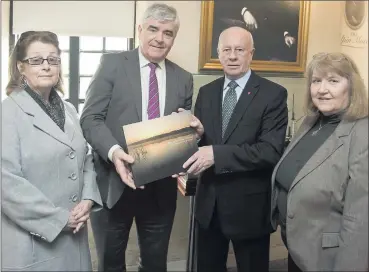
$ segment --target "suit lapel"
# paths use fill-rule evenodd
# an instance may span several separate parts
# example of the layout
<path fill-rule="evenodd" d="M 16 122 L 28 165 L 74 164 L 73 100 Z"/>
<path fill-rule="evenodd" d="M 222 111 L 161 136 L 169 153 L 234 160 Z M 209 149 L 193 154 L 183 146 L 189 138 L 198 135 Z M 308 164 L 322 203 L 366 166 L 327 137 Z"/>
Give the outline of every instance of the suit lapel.
<path fill-rule="evenodd" d="M 177 100 L 178 90 L 177 82 L 178 84 L 177 76 L 174 69 L 173 65 L 171 65 L 169 61 L 165 60 L 166 72 L 166 92 L 164 115 L 168 115 L 172 113 L 173 109 L 176 111 L 178 110 L 176 108 L 178 99 Z"/>
<path fill-rule="evenodd" d="M 354 122 L 341 121 L 341 122 L 336 129 L 331 135 L 320 147 L 313 155 L 304 166 L 297 175 L 292 183 L 289 192 L 306 176 L 319 166 L 333 154 L 343 143 L 343 142 L 340 138 L 348 135 L 354 124 Z"/>
<path fill-rule="evenodd" d="M 258 76 L 252 72 L 250 77 L 236 105 L 230 120 L 222 141 L 222 143 L 225 143 L 228 139 L 236 127 L 238 123 L 244 114 L 251 102 L 255 96 L 259 89 L 259 83 Z"/>
<path fill-rule="evenodd" d="M 142 91 L 141 84 L 139 59 L 138 54 L 138 48 L 136 48 L 136 49 L 130 52 L 130 54 L 125 57 L 127 59 L 128 63 L 125 67 L 128 79 L 132 88 L 131 92 L 133 96 L 135 105 L 136 107 L 138 117 L 141 122 L 142 118 Z"/>
<path fill-rule="evenodd" d="M 214 115 L 213 122 L 214 136 L 215 134 L 216 143 L 218 144 L 222 142 L 222 132 L 221 134 L 222 128 L 222 101 L 223 87 L 225 78 L 223 77 L 218 80 L 218 84 L 212 95 L 211 104 L 211 111 Z"/>
<path fill-rule="evenodd" d="M 12 96 L 15 102 L 21 107 L 24 112 L 33 117 L 33 122 L 34 126 L 52 137 L 62 143 L 74 149 L 72 146 L 71 141 L 68 137 L 67 134 L 62 131 L 55 123 L 42 109 L 32 98 L 31 96 L 24 91 L 20 91 L 17 95 Z M 71 133 L 73 139 L 74 132 L 70 131 L 73 130 L 67 126 L 67 130 Z"/>

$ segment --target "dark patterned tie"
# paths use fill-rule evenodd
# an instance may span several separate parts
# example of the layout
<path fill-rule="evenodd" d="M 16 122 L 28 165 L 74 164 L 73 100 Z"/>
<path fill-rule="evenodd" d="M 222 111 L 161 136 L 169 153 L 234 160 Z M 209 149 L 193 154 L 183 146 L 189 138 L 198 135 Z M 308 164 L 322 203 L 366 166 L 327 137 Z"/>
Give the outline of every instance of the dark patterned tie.
<path fill-rule="evenodd" d="M 223 138 L 230 119 L 237 102 L 237 97 L 236 90 L 235 90 L 238 85 L 235 81 L 230 81 L 228 85 L 229 88 L 224 98 L 222 109 L 222 138 Z"/>
<path fill-rule="evenodd" d="M 149 89 L 149 99 L 147 112 L 149 121 L 151 119 L 152 119 L 160 117 L 159 99 L 158 84 L 156 75 L 155 71 L 157 66 L 153 63 L 149 63 L 148 65 L 150 68 Z"/>

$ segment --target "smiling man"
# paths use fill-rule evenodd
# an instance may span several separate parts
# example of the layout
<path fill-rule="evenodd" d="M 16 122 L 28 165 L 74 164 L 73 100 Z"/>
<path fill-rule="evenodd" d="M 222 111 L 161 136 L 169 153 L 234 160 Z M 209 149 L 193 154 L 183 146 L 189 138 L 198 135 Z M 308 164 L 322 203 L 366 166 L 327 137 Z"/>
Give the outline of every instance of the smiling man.
<path fill-rule="evenodd" d="M 228 253 L 229 242 L 232 242 L 237 262 L 238 272 L 268 271 L 269 260 L 270 222 L 269 218 L 270 204 L 270 182 L 273 169 L 280 158 L 283 150 L 288 119 L 287 106 L 287 92 L 285 88 L 255 74 L 250 68 L 254 50 L 252 35 L 246 30 L 237 26 L 224 30 L 219 38 L 218 54 L 225 76 L 218 79 L 200 88 L 195 107 L 195 115 L 201 122 L 195 122 L 198 134 L 201 138 L 198 151 L 185 163 L 184 168 L 189 166 L 188 173 L 201 174 L 196 196 L 196 207 L 195 216 L 199 226 L 197 249 L 197 272 L 225 272 Z"/>
<path fill-rule="evenodd" d="M 140 46 L 134 50 L 117 54 L 105 54 L 88 88 L 86 100 L 81 119 L 81 123 L 84 135 L 93 148 L 98 182 L 106 208 L 103 214 L 94 214 L 91 218 L 99 259 L 99 270 L 108 271 L 125 271 L 125 254 L 131 226 L 134 218 L 137 228 L 140 251 L 139 271 L 166 271 L 167 250 L 176 207 L 177 189 L 175 180 L 170 177 L 150 183 L 143 188 L 135 188 L 129 165 L 134 159 L 126 153 L 127 149 L 121 126 L 171 114 L 179 108 L 192 109 L 193 80 L 192 75 L 165 58 L 172 47 L 179 28 L 179 19 L 175 9 L 164 4 L 152 4 L 145 12 L 138 28 Z"/>

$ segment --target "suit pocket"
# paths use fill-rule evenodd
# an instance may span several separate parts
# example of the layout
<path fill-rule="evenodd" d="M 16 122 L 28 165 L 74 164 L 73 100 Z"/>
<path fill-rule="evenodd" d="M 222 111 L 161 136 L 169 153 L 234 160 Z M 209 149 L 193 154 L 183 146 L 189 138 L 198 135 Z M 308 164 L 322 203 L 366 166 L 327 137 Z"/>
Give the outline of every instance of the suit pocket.
<path fill-rule="evenodd" d="M 322 248 L 330 248 L 339 247 L 339 233 L 322 233 Z"/>

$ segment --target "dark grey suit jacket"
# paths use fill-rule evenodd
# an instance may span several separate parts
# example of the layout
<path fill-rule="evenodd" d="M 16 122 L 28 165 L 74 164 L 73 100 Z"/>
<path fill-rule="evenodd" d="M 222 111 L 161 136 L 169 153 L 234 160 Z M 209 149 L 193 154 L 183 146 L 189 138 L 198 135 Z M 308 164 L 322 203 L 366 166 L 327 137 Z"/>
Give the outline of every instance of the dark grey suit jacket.
<path fill-rule="evenodd" d="M 289 190 L 287 200 L 287 222 L 286 227 L 288 250 L 296 264 L 304 271 L 368 271 L 368 117 L 357 121 L 342 121 L 333 133 L 313 155 L 303 167 L 294 180 Z M 277 206 L 278 188 L 275 184 L 275 177 L 281 163 L 299 141 L 311 128 L 317 120 L 317 116 L 309 116 L 304 120 L 297 133 L 274 170 L 272 178 L 272 193 L 271 210 L 273 227 L 277 228 Z"/>
<path fill-rule="evenodd" d="M 97 174 L 97 180 L 102 197 L 108 208 L 113 207 L 120 197 L 125 187 L 115 169 L 114 165 L 108 158 L 108 152 L 113 145 L 117 144 L 127 151 L 122 126 L 128 124 L 142 121 L 142 103 L 140 69 L 139 65 L 138 48 L 134 50 L 120 53 L 102 55 L 100 66 L 99 66 L 90 84 L 81 118 L 81 125 L 85 137 L 94 150 L 94 161 Z M 169 60 L 166 60 L 166 86 L 165 115 L 168 115 L 180 108 L 191 109 L 193 90 L 193 78 L 191 74 Z M 169 197 L 171 204 L 176 198 L 176 183 L 169 179 L 157 182 L 158 190 L 158 199 L 165 202 Z"/>

